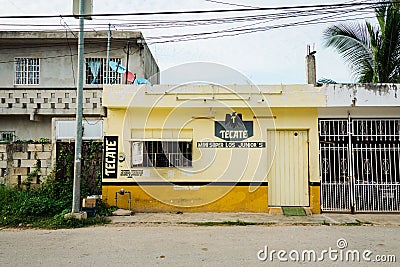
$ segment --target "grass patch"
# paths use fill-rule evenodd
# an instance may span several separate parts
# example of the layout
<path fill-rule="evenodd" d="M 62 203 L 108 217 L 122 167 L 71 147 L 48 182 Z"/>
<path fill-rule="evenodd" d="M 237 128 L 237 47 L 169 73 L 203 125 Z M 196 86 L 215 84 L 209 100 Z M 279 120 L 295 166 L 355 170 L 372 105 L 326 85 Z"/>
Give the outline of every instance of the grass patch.
<path fill-rule="evenodd" d="M 324 220 L 321 224 L 326 226 L 330 226 L 330 223 L 326 222 L 326 220 Z"/>
<path fill-rule="evenodd" d="M 71 198 L 55 197 L 51 187 L 47 185 L 38 189 L 23 190 L 17 187 L 7 187 L 0 184 L 0 227 L 29 227 L 50 229 L 69 228 L 75 228 L 93 225 L 104 225 L 111 221 L 103 216 L 92 217 L 85 220 L 79 220 L 75 218 L 64 218 L 65 214 L 71 211 Z M 106 207 L 100 202 L 98 213 L 101 215 L 107 215 L 111 213 L 111 209 Z"/>
<path fill-rule="evenodd" d="M 251 222 L 247 222 L 239 220 L 235 220 L 237 221 L 232 221 L 214 222 L 197 222 L 191 223 L 198 226 L 244 226 L 251 225 L 255 225 L 258 223 Z"/>

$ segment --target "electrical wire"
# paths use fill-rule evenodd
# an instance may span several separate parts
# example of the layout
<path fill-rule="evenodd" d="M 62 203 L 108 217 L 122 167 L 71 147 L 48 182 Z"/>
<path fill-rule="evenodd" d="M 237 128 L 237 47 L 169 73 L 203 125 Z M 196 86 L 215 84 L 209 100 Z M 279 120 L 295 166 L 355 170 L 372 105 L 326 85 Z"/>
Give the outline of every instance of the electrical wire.
<path fill-rule="evenodd" d="M 319 24 L 319 22 L 304 22 L 302 23 L 294 24 L 278 25 L 259 28 L 253 29 L 246 29 L 246 31 L 239 31 L 234 33 L 226 34 L 222 34 L 217 36 L 195 37 L 186 37 L 174 39 L 170 36 L 171 39 L 149 42 L 148 45 L 160 44 L 165 43 L 171 43 L 187 41 L 202 40 L 219 38 L 224 37 L 229 37 L 258 32 L 262 31 L 266 31 L 279 28 L 286 27 L 291 27 L 308 25 Z M 326 23 L 333 22 L 334 22 L 348 21 L 352 19 L 344 19 L 342 20 L 338 20 L 326 21 Z M 372 16 L 368 18 L 373 18 L 373 16 Z"/>
<path fill-rule="evenodd" d="M 132 27 L 136 27 L 149 30 L 165 28 L 170 29 L 178 27 L 220 25 L 221 24 L 226 25 L 236 23 L 248 24 L 215 31 L 206 31 L 194 33 L 164 35 L 150 36 L 145 38 L 149 41 L 148 45 L 163 43 L 170 43 L 196 40 L 200 40 L 245 34 L 287 27 L 291 27 L 343 21 L 371 18 L 365 14 L 370 14 L 369 10 L 377 5 L 374 3 L 359 3 L 328 5 L 304 6 L 287 7 L 269 8 L 257 8 L 257 10 L 261 9 L 276 10 L 284 10 L 284 12 L 278 12 L 267 14 L 223 17 L 202 19 L 160 20 L 117 20 L 124 23 L 113 24 L 114 28 L 119 29 L 128 29 Z M 283 22 L 276 24 L 280 20 L 285 20 L 298 18 L 302 17 L 313 18 L 294 22 Z M 46 58 L 52 58 L 68 56 L 73 56 L 69 42 L 66 37 L 70 51 L 70 55 L 61 55 Z M 107 24 L 103 23 L 94 23 L 90 26 L 108 26 L 109 22 Z M 65 46 L 65 43 L 52 43 L 51 47 L 57 46 Z M 260 26 L 258 25 L 274 21 L 274 25 Z M 95 41 L 88 42 L 88 44 L 104 43 L 104 41 Z M 32 47 L 50 47 L 49 45 L 36 45 Z M 6 47 L 2 46 L 0 49 L 12 49 L 15 47 Z M 73 34 L 72 28 L 67 25 L 69 31 Z M 327 9 L 327 6 L 336 8 L 333 9 Z M 104 52 L 102 51 L 97 51 L 89 53 Z M 114 40 L 124 42 L 127 40 Z M 188 11 L 189 14 L 196 11 Z M 76 38 L 69 38 L 75 41 Z M 96 19 L 95 20 L 102 21 L 102 19 Z M 65 29 L 65 25 L 61 25 Z M 12 61 L 0 63 L 8 63 Z"/>
<path fill-rule="evenodd" d="M 308 5 L 291 6 L 273 7 L 246 8 L 230 9 L 203 10 L 176 11 L 143 12 L 129 13 L 111 13 L 89 14 L 84 14 L 83 16 L 99 17 L 128 16 L 143 16 L 166 15 L 173 15 L 196 14 L 219 13 L 244 12 L 268 11 L 299 9 L 326 8 L 349 7 L 356 6 L 360 8 L 364 6 L 375 7 L 389 4 L 388 2 L 366 3 L 359 2 L 357 3 L 350 3 L 330 4 Z M 64 15 L 22 15 L 14 16 L 12 15 L 0 16 L 0 19 L 26 19 L 49 18 L 54 18 L 58 17 L 71 18 L 77 16 L 70 14 L 66 14 Z M 391 1 L 390 4 L 395 4 L 400 3 L 400 1 Z"/>
<path fill-rule="evenodd" d="M 68 36 L 68 30 L 70 31 L 75 38 L 77 38 L 77 37 L 71 30 L 66 22 L 63 18 L 61 18 L 60 23 L 65 29 L 66 38 L 65 38 L 69 48 L 70 54 L 71 67 L 73 76 L 74 86 L 76 86 L 75 72 L 74 68 L 73 59 L 72 49 L 69 43 Z"/>
<path fill-rule="evenodd" d="M 225 2 L 212 0 L 205 0 L 203 1 L 214 3 L 226 5 L 240 7 L 255 8 L 260 8 L 258 7 L 253 6 L 238 4 Z"/>
<path fill-rule="evenodd" d="M 345 13 L 343 14 L 334 14 L 330 16 L 321 17 L 321 18 L 307 20 L 299 22 L 281 24 L 262 27 L 258 27 L 239 29 L 235 28 L 209 32 L 203 32 L 191 34 L 173 35 L 169 35 L 150 37 L 145 38 L 150 41 L 160 39 L 166 39 L 171 38 L 169 39 L 178 38 L 179 40 L 186 40 L 182 38 L 191 38 L 187 40 L 193 40 L 198 38 L 192 38 L 190 37 L 201 37 L 201 39 L 207 39 L 203 37 L 206 35 L 211 35 L 224 33 L 224 36 L 230 36 L 239 35 L 235 33 L 245 34 L 251 32 L 263 31 L 277 28 L 297 26 L 315 24 L 317 21 L 319 24 L 322 19 L 324 23 L 332 22 L 332 19 L 336 16 L 336 20 L 341 17 L 345 16 L 346 20 L 357 19 L 359 18 L 351 18 Z M 165 43 L 164 42 L 151 42 L 148 44 L 161 43 Z M 330 18 L 331 20 L 325 20 Z M 226 35 L 227 32 L 230 35 Z"/>

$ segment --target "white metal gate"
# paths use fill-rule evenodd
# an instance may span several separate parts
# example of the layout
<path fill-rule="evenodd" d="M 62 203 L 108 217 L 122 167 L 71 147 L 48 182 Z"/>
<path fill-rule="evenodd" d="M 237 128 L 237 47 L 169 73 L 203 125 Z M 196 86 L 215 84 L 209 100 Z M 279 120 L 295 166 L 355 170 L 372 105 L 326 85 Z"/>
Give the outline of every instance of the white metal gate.
<path fill-rule="evenodd" d="M 323 119 L 319 120 L 320 154 L 321 196 L 322 211 L 366 211 L 371 212 L 380 211 L 385 212 L 400 211 L 400 119 L 352 119 Z"/>

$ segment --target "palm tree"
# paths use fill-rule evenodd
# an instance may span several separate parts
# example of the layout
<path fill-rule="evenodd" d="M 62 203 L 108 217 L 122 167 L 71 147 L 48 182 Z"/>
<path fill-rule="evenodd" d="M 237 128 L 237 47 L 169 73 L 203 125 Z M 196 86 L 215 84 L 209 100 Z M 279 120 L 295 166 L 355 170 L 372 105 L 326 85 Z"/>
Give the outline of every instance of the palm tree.
<path fill-rule="evenodd" d="M 388 0 L 384 1 L 380 1 L 375 8 L 375 14 L 379 25 L 375 26 L 366 21 L 365 24 L 353 24 L 351 25 L 343 24 L 332 26 L 324 31 L 324 35 L 325 47 L 334 47 L 350 66 L 354 77 L 361 83 L 400 83 L 400 5 L 398 1 L 394 0 Z"/>

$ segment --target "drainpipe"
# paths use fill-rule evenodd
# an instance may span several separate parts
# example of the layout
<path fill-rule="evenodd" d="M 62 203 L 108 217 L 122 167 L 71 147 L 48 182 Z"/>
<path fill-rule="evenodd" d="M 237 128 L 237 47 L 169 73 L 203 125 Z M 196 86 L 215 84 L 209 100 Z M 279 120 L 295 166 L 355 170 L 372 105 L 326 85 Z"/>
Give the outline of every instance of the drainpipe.
<path fill-rule="evenodd" d="M 306 66 L 306 83 L 316 85 L 316 66 L 315 55 L 316 51 L 311 51 L 310 45 L 307 46 Z"/>

